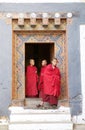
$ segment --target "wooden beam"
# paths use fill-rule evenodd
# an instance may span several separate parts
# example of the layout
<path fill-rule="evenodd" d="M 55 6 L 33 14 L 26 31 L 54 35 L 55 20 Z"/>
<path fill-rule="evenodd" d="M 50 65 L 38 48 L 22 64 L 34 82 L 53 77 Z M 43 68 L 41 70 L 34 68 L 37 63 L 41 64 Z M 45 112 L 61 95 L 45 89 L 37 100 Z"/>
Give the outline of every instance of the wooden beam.
<path fill-rule="evenodd" d="M 55 17 L 54 22 L 55 27 L 56 25 L 60 25 L 61 23 L 60 18 L 56 18 Z"/>
<path fill-rule="evenodd" d="M 24 26 L 24 18 L 19 18 L 18 21 L 18 25 L 20 26 Z"/>
<path fill-rule="evenodd" d="M 30 25 L 32 26 L 36 26 L 36 18 L 30 18 Z"/>
<path fill-rule="evenodd" d="M 49 21 L 48 18 L 43 18 L 42 21 L 42 25 L 44 26 L 48 26 Z"/>

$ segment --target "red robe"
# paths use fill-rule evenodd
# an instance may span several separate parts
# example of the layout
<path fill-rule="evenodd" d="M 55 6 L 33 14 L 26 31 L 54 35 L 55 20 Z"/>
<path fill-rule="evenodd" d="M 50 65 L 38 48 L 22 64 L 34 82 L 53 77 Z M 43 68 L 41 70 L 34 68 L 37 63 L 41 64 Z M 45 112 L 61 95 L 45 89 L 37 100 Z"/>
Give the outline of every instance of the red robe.
<path fill-rule="evenodd" d="M 53 68 L 51 64 L 49 64 L 46 68 L 44 74 L 44 80 L 43 78 L 44 82 L 44 93 L 46 96 L 45 95 L 45 100 L 43 101 L 46 101 L 50 103 L 51 104 L 57 104 L 57 98 L 59 97 L 60 93 L 60 82 L 61 78 L 59 69 L 58 68 L 58 67 Z"/>
<path fill-rule="evenodd" d="M 40 92 L 39 95 L 40 98 L 43 98 L 44 95 L 43 90 L 44 86 L 43 85 L 43 80 L 44 72 L 46 68 L 46 66 L 42 66 L 40 73 L 39 82 L 38 88 Z"/>
<path fill-rule="evenodd" d="M 27 66 L 26 79 L 26 96 L 33 97 L 37 96 L 38 92 L 37 87 L 38 77 L 37 72 L 37 68 L 34 66 L 29 66 L 31 65 Z"/>

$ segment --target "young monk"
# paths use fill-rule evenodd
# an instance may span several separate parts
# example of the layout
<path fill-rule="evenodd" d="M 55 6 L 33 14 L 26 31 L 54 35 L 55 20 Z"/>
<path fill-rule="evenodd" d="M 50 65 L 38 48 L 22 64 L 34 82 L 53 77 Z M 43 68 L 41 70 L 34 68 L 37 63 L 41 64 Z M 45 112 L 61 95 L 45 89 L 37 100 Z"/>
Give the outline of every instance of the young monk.
<path fill-rule="evenodd" d="M 38 86 L 39 92 L 39 97 L 42 98 L 43 98 L 44 95 L 43 90 L 44 92 L 43 87 L 43 80 L 44 72 L 46 68 L 47 64 L 47 61 L 45 59 L 41 61 L 43 62 L 41 63 L 42 65 L 40 73 L 39 82 Z"/>
<path fill-rule="evenodd" d="M 35 65 L 35 63 L 34 59 L 30 59 L 30 65 L 27 66 L 26 77 L 26 97 L 36 97 L 38 95 L 38 91 L 37 86 L 38 81 L 37 68 L 33 65 Z"/>
<path fill-rule="evenodd" d="M 53 58 L 51 62 L 52 63 L 48 65 L 45 70 L 44 75 L 43 82 L 44 86 L 43 84 L 44 88 L 44 95 L 45 95 L 43 100 L 44 102 L 48 102 L 50 105 L 51 106 L 55 106 L 55 108 L 58 104 L 58 98 L 60 94 L 60 88 L 61 78 L 59 68 L 57 66 L 58 60 L 55 58 Z"/>

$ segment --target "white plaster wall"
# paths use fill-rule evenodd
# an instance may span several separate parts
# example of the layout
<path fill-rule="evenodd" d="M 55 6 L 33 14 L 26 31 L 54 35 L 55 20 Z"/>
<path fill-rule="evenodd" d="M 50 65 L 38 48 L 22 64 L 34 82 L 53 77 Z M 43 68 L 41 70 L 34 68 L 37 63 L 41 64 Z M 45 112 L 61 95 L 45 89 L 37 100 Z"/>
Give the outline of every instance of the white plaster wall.
<path fill-rule="evenodd" d="M 81 114 L 77 116 L 73 116 L 72 121 L 73 119 L 73 123 L 78 124 L 85 124 L 85 25 L 80 25 L 80 56 L 81 60 L 80 58 L 81 62 L 81 84 L 82 98 L 82 114 Z"/>
<path fill-rule="evenodd" d="M 30 2 L 30 0 L 0 0 L 0 4 L 1 2 L 10 3 L 8 2 L 12 3 L 47 3 L 47 2 L 51 3 L 55 2 L 56 3 L 65 3 L 78 2 L 85 2 L 85 0 L 59 0 L 61 1 L 57 0 L 33 0 Z"/>
<path fill-rule="evenodd" d="M 81 59 L 81 85 L 82 93 L 83 103 L 82 101 L 83 105 L 82 108 L 82 112 L 85 113 L 85 25 L 81 25 L 80 28 L 80 45 Z"/>
<path fill-rule="evenodd" d="M 85 124 L 85 25 L 80 25 L 80 56 L 81 60 L 80 58 L 81 62 L 81 84 L 82 98 L 82 114 L 77 116 L 73 116 L 72 120 L 73 118 L 73 123 L 78 124 Z"/>

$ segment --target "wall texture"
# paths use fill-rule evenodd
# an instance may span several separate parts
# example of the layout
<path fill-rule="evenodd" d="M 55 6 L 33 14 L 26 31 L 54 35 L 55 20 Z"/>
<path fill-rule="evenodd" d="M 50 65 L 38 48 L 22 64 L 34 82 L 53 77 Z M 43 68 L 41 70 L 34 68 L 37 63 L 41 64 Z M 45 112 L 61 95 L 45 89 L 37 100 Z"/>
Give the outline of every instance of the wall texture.
<path fill-rule="evenodd" d="M 69 98 L 71 110 L 72 115 L 76 115 L 80 113 L 82 109 L 81 90 L 81 82 L 80 57 L 80 32 L 79 28 L 81 24 L 85 24 L 85 5 L 84 3 L 78 4 L 74 3 L 66 4 L 55 4 L 57 3 L 51 4 L 46 4 L 42 3 L 44 4 L 0 4 L 0 12 L 44 12 L 77 12 L 77 16 L 75 17 L 73 17 L 73 21 L 72 24 L 68 25 L 68 65 L 69 70 L 68 77 L 69 89 L 69 93 L 70 97 Z M 11 100 L 11 95 L 12 77 L 12 30 L 11 32 L 12 28 L 11 25 L 7 25 L 4 20 L 0 20 L 0 115 L 8 115 L 9 113 L 7 109 L 10 104 Z"/>

